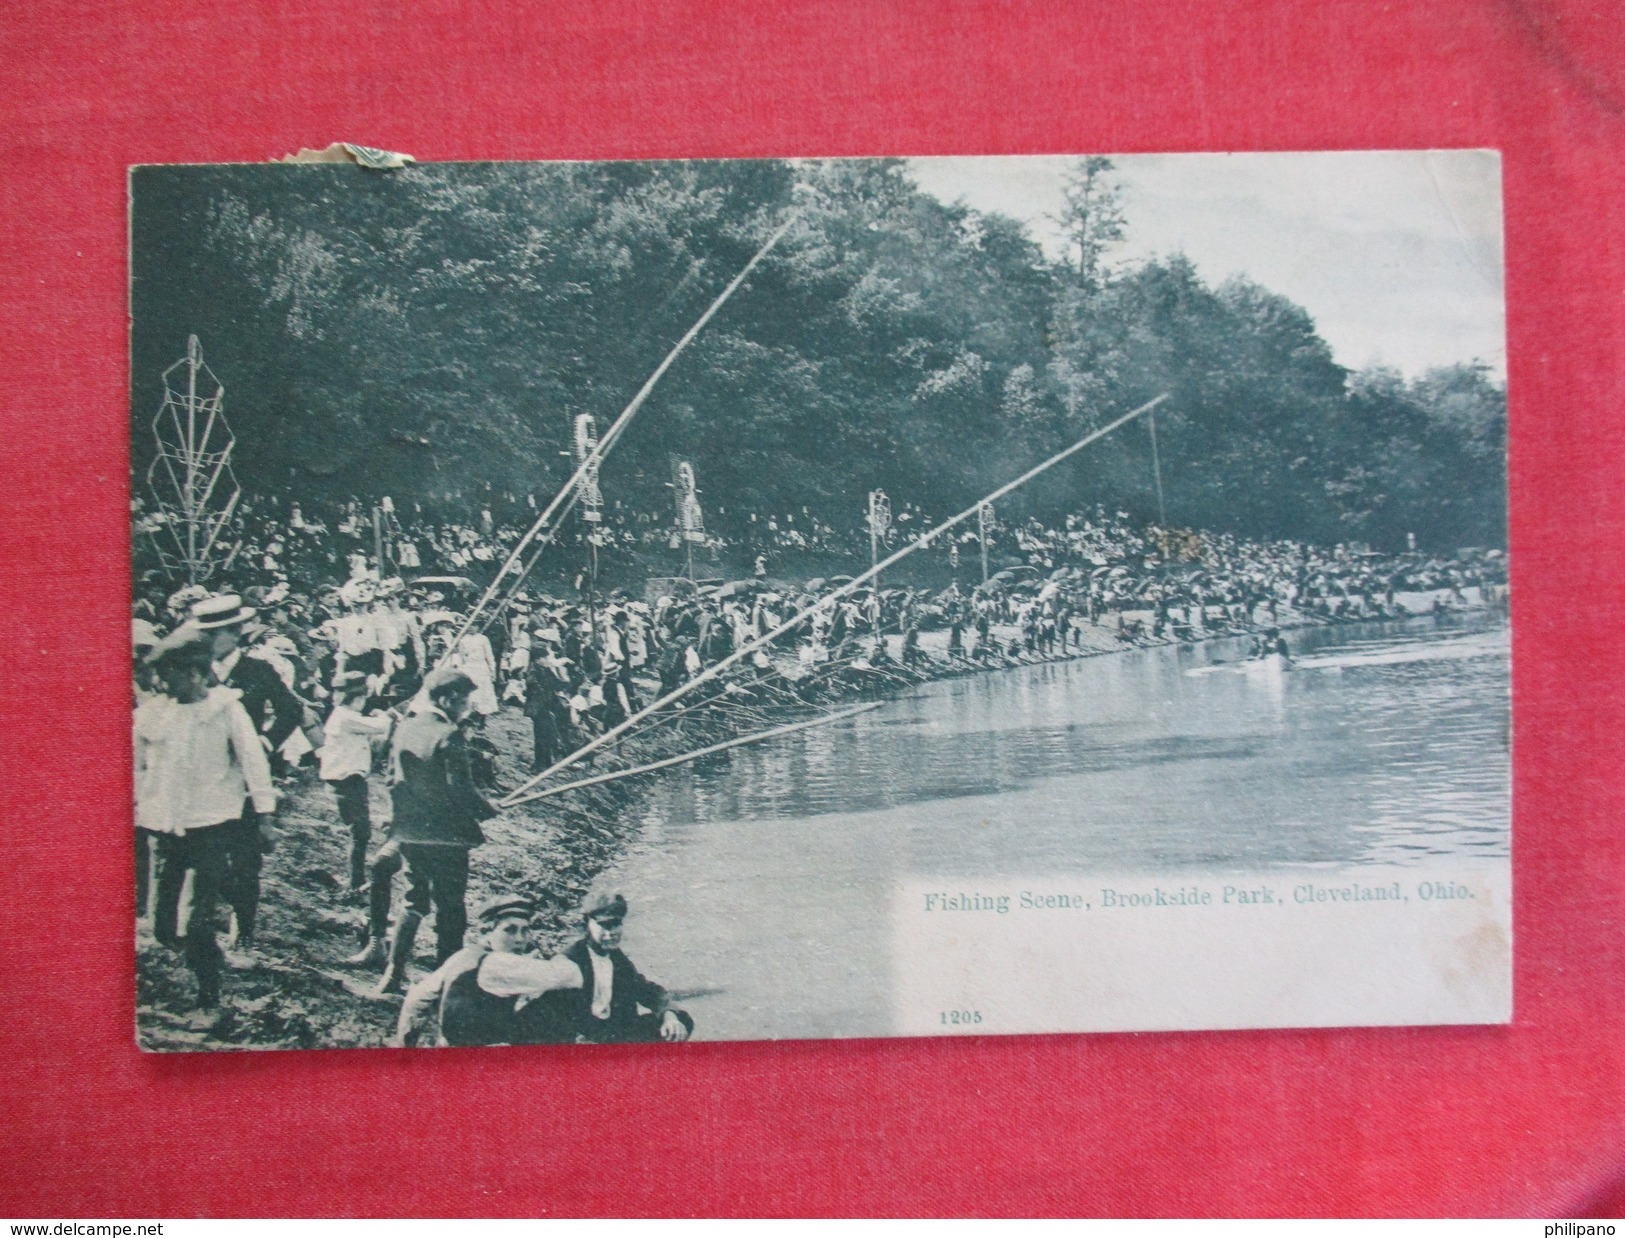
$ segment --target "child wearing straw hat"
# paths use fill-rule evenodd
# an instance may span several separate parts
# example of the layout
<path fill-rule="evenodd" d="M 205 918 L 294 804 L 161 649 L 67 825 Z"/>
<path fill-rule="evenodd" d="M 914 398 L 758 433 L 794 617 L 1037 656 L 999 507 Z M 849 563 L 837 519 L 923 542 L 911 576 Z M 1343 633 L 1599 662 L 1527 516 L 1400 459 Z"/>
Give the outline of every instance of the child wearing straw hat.
<path fill-rule="evenodd" d="M 216 939 L 217 906 L 227 882 L 233 834 L 246 829 L 258 836 L 260 819 L 275 811 L 276 798 L 265 750 L 236 690 L 211 683 L 212 646 L 205 635 L 182 628 L 154 648 L 150 659 L 165 692 L 138 707 L 134 721 L 136 824 L 158 836 L 159 870 L 154 929 L 160 943 L 181 948 L 197 982 L 197 1003 L 203 1020 L 211 1019 L 218 1007 L 223 956 Z M 177 924 L 181 890 L 188 872 L 193 876 L 192 902 L 184 927 Z"/>

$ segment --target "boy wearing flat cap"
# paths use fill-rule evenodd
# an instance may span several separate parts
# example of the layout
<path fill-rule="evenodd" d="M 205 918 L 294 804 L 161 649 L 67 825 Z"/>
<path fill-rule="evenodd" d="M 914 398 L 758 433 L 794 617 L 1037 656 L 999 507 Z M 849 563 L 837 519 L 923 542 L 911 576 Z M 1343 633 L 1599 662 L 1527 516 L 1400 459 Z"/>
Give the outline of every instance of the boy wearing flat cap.
<path fill-rule="evenodd" d="M 694 1028 L 693 1019 L 684 1011 L 672 1008 L 667 990 L 642 975 L 620 948 L 623 924 L 628 910 L 624 896 L 600 894 L 590 897 L 583 910 L 584 937 L 559 956 L 577 970 L 575 983 L 558 991 L 550 1000 L 557 1002 L 568 1026 L 574 1030 L 578 1043 L 686 1042 Z"/>
<path fill-rule="evenodd" d="M 335 704 L 323 727 L 324 745 L 319 754 L 319 778 L 333 788 L 341 821 L 350 829 L 351 840 L 349 872 L 351 892 L 360 891 L 366 882 L 366 853 L 372 832 L 367 775 L 373 766 L 373 746 L 388 737 L 394 725 L 394 717 L 382 711 L 364 712 L 367 695 L 366 675 L 349 670 L 336 678 L 333 691 Z"/>
<path fill-rule="evenodd" d="M 521 998 L 517 992 L 509 992 L 513 960 L 500 956 L 522 956 L 531 948 L 532 903 L 520 897 L 502 897 L 485 904 L 476 915 L 480 937 L 447 959 L 436 971 L 413 984 L 406 993 L 391 1046 L 416 1047 L 426 1044 L 477 1045 L 532 1043 L 537 1029 L 527 1026 L 535 1019 L 522 1020 Z M 531 975 L 531 988 L 563 976 Z M 481 973 L 488 961 L 492 963 L 486 985 L 481 985 Z M 545 960 L 523 958 L 522 962 L 546 968 Z"/>

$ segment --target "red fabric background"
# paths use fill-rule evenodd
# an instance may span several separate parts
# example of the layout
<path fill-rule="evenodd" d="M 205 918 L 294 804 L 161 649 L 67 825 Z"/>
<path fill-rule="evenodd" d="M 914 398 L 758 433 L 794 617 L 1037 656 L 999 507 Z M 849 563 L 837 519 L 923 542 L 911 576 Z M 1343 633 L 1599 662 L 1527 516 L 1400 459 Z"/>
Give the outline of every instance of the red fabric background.
<path fill-rule="evenodd" d="M 1622 522 L 1625 73 L 1618 5 L 1565 0 L 1381 4 L 1351 0 L 1051 4 L 785 0 L 772 4 L 335 0 L 89 5 L 59 1 L 5 7 L 0 139 L 0 376 L 4 376 L 0 545 L 6 589 L 3 814 L 0 1212 L 11 1216 L 643 1213 L 1548 1214 L 1625 1206 L 1625 846 L 1621 842 Z M 125 165 L 259 159 L 341 138 L 438 159 L 1493 146 L 1505 151 L 1515 576 L 1517 1020 L 1512 1027 L 694 1046 L 684 1052 L 515 1050 L 417 1055 L 373 1051 L 152 1058 L 133 1048 L 128 828 Z"/>

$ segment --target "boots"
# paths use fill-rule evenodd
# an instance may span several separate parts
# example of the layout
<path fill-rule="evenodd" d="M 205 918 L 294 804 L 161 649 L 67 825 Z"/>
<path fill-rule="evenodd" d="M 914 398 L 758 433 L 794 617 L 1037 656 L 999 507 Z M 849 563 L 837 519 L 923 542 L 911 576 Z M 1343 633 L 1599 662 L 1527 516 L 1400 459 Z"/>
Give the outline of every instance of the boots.
<path fill-rule="evenodd" d="M 374 937 L 369 934 L 361 952 L 343 959 L 343 966 L 373 969 L 382 968 L 388 960 L 388 949 L 385 938 Z"/>
<path fill-rule="evenodd" d="M 404 993 L 408 964 L 413 952 L 417 931 L 423 917 L 414 911 L 404 911 L 400 917 L 390 947 L 386 970 L 378 988 L 379 995 Z"/>

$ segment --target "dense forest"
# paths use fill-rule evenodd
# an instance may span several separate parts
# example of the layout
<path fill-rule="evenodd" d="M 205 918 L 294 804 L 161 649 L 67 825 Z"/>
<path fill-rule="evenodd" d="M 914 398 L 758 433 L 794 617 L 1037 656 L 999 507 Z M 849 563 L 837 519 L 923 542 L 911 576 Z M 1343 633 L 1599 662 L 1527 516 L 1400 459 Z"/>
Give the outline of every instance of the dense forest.
<path fill-rule="evenodd" d="M 1505 391 L 1482 367 L 1464 363 L 1416 377 L 1339 368 L 1304 309 L 1244 279 L 1209 287 L 1179 255 L 1129 266 L 1112 260 L 1128 226 L 1109 160 L 1077 163 L 1060 223 L 1071 243 L 1064 258 L 1049 259 L 1021 223 L 923 195 L 898 160 L 423 165 L 388 174 L 335 165 L 144 168 L 133 174 L 133 468 L 144 474 L 161 378 L 195 333 L 223 384 L 245 490 L 312 498 L 380 495 L 455 508 L 505 495 L 548 497 L 568 475 L 571 422 L 585 411 L 605 426 L 772 230 L 794 213 L 792 229 L 670 372 L 602 471 L 605 496 L 644 510 L 668 510 L 671 455 L 695 460 L 709 524 L 726 536 L 747 513 L 807 509 L 841 529 L 857 525 L 868 489 L 947 514 L 1116 415 L 1165 390 L 1155 429 L 1170 524 L 1402 549 L 1408 532 L 1426 549 L 1505 544 Z M 1156 518 L 1148 426 L 1134 423 L 1045 477 L 1012 506 L 1044 517 L 1098 503 Z"/>

